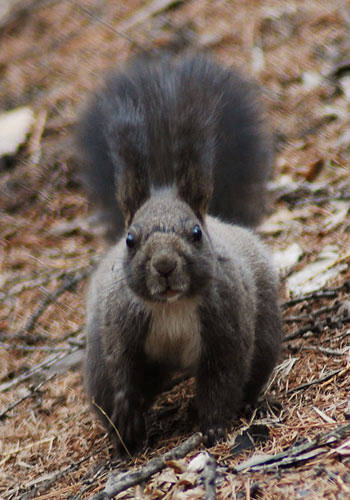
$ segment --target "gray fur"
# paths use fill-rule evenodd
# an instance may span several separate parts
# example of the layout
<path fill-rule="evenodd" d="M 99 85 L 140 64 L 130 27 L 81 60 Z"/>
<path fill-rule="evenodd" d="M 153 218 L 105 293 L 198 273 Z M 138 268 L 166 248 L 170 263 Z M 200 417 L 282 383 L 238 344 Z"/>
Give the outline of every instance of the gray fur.
<path fill-rule="evenodd" d="M 148 177 L 152 185 L 172 185 L 175 176 L 178 188 L 183 198 L 190 197 L 196 214 L 206 213 L 209 204 L 209 213 L 226 221 L 249 226 L 255 226 L 266 212 L 267 182 L 270 176 L 272 161 L 272 146 L 267 124 L 263 122 L 261 109 L 254 86 L 233 69 L 223 68 L 208 57 L 198 56 L 177 57 L 168 55 L 157 58 L 141 57 L 132 60 L 122 69 L 111 74 L 104 87 L 95 95 L 83 116 L 78 127 L 78 142 L 83 156 L 81 175 L 85 187 L 94 205 L 99 206 L 109 239 L 114 242 L 123 230 L 123 221 L 129 220 L 135 208 L 132 193 L 145 200 L 148 194 L 146 184 L 138 184 L 138 179 Z"/>
<path fill-rule="evenodd" d="M 281 339 L 281 327 L 277 291 L 277 280 L 265 248 L 249 230 L 227 224 L 208 216 L 202 225 L 203 235 L 201 245 L 197 247 L 189 242 L 190 234 L 186 229 L 200 221 L 186 204 L 174 198 L 153 196 L 135 215 L 133 223 L 143 227 L 138 248 L 131 258 L 123 239 L 109 251 L 92 279 L 88 305 L 87 329 L 86 386 L 89 398 L 96 401 L 112 419 L 132 452 L 144 439 L 144 412 L 175 370 L 183 370 L 196 377 L 199 423 L 210 444 L 224 434 L 224 430 L 246 403 L 254 405 L 278 358 Z M 164 249 L 178 262 L 174 271 L 166 279 L 151 269 L 151 261 Z M 175 302 L 167 301 L 166 282 L 179 294 Z M 164 216 L 159 220 L 158 207 Z M 185 215 L 187 226 L 182 225 Z"/>
<path fill-rule="evenodd" d="M 123 214 L 128 234 L 112 247 L 92 277 L 87 308 L 87 347 L 85 367 L 85 384 L 89 400 L 106 413 L 109 419 L 97 410 L 104 423 L 114 433 L 109 418 L 117 428 L 130 451 L 141 445 L 145 437 L 144 413 L 175 371 L 182 370 L 196 377 L 199 425 L 209 444 L 224 436 L 227 427 L 246 404 L 254 405 L 278 358 L 281 342 L 281 324 L 278 300 L 278 282 L 265 247 L 250 230 L 226 223 L 206 214 L 211 199 L 216 155 L 214 131 L 220 112 L 220 98 L 207 103 L 207 119 L 195 114 L 203 105 L 203 95 L 199 91 L 197 103 L 194 95 L 181 116 L 168 115 L 169 142 L 173 141 L 164 169 L 165 183 L 156 182 L 146 146 L 152 138 L 143 129 L 142 105 L 133 104 L 135 111 L 127 127 L 124 119 L 114 121 L 109 133 L 114 131 L 115 143 L 109 144 L 116 163 L 117 198 Z M 198 73 L 198 65 L 207 63 L 201 59 L 193 63 L 197 70 L 191 73 L 194 79 Z M 161 108 L 165 106 L 161 89 L 157 97 Z M 182 140 L 180 136 L 187 131 L 189 135 Z M 185 105 L 177 104 L 178 111 Z M 161 162 L 156 168 L 161 171 Z M 202 140 L 207 142 L 199 147 Z"/>

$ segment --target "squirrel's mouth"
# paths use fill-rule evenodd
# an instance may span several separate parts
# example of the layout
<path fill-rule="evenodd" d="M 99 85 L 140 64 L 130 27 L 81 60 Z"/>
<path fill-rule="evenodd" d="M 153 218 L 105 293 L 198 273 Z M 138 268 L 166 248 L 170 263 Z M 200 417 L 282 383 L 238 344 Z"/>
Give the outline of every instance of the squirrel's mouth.
<path fill-rule="evenodd" d="M 175 302 L 181 297 L 182 293 L 181 291 L 175 290 L 169 287 L 167 287 L 164 291 L 154 296 L 153 300 L 157 302 L 162 302 L 171 303 Z"/>
<path fill-rule="evenodd" d="M 173 290 L 170 288 L 168 288 L 165 292 L 166 301 L 169 303 L 175 302 L 180 297 L 181 293 L 175 290 Z"/>

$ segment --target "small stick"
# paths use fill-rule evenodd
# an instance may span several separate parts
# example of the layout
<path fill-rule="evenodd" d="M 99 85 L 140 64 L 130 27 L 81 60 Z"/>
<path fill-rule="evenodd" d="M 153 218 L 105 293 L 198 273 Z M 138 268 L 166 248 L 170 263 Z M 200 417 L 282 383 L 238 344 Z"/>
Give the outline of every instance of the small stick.
<path fill-rule="evenodd" d="M 130 471 L 112 475 L 109 479 L 104 490 L 91 497 L 90 500 L 102 500 L 114 498 L 119 493 L 148 479 L 153 475 L 165 468 L 168 461 L 183 458 L 191 451 L 198 447 L 203 438 L 201 433 L 196 433 L 178 446 L 158 457 L 153 458 L 143 467 L 135 471 Z"/>
<path fill-rule="evenodd" d="M 42 314 L 50 304 L 55 302 L 63 293 L 71 289 L 81 281 L 87 277 L 90 273 L 90 269 L 78 272 L 75 276 L 71 277 L 64 282 L 62 286 L 57 289 L 54 293 L 47 295 L 40 306 L 38 308 L 31 316 L 26 323 L 24 327 L 24 332 L 30 333 L 34 328 L 37 321 Z"/>
<path fill-rule="evenodd" d="M 118 27 L 123 33 L 125 37 L 125 32 L 143 23 L 149 19 L 169 9 L 176 3 L 176 0 L 153 0 L 152 2 L 148 3 L 140 8 L 132 15 L 120 24 Z"/>
<path fill-rule="evenodd" d="M 294 340 L 295 339 L 301 337 L 306 333 L 310 331 L 314 333 L 321 333 L 326 326 L 331 327 L 339 327 L 350 322 L 350 317 L 344 317 L 335 317 L 330 324 L 327 320 L 318 320 L 313 323 L 309 323 L 306 325 L 298 329 L 294 332 L 284 337 L 284 341 Z"/>
<path fill-rule="evenodd" d="M 80 465 L 88 460 L 96 453 L 101 450 L 94 450 L 94 452 L 87 455 L 75 462 L 66 466 L 59 470 L 44 474 L 30 481 L 24 485 L 20 485 L 15 488 L 6 492 L 8 498 L 18 498 L 18 494 L 21 493 L 21 498 L 33 498 L 33 497 L 37 498 L 40 490 L 40 495 L 51 487 L 57 481 L 68 474 L 78 469 Z M 51 496 L 52 499 L 55 496 Z"/>
<path fill-rule="evenodd" d="M 31 397 L 40 390 L 42 386 L 50 381 L 58 374 L 54 373 L 34 387 L 25 395 L 13 403 L 1 413 L 0 414 L 0 421 L 2 421 L 8 418 L 8 413 L 22 403 L 22 402 Z"/>
<path fill-rule="evenodd" d="M 343 356 L 349 352 L 350 348 L 350 347 L 348 347 L 342 350 L 339 350 L 324 348 L 320 346 L 315 346 L 312 345 L 308 346 L 300 346 L 299 350 L 320 352 L 327 355 L 332 356 Z"/>
<path fill-rule="evenodd" d="M 40 346 L 23 345 L 17 344 L 13 344 L 7 343 L 0 341 L 0 348 L 6 349 L 9 350 L 16 350 L 26 352 L 35 351 L 35 352 L 39 351 L 50 352 L 67 352 L 71 350 L 71 348 L 70 347 L 66 347 L 58 348 L 60 347 Z"/>
<path fill-rule="evenodd" d="M 5 9 L 5 14 L 0 20 L 0 30 L 4 29 L 8 25 L 17 21 L 21 17 L 27 15 L 32 14 L 39 9 L 46 5 L 54 4 L 59 2 L 59 0 L 34 0 L 25 2 L 21 1 L 13 2 L 14 4 L 12 8 L 10 8 L 8 14 Z M 8 3 L 11 5 L 11 2 Z"/>
<path fill-rule="evenodd" d="M 332 383 L 335 377 L 338 376 L 340 377 L 344 375 L 350 371 L 350 363 L 348 363 L 346 367 L 337 374 L 336 373 L 333 379 L 333 377 L 329 380 L 328 380 L 321 385 L 321 388 L 323 388 Z"/>
<path fill-rule="evenodd" d="M 304 199 L 297 200 L 294 202 L 294 206 L 299 207 L 297 206 L 302 206 L 312 204 L 319 205 L 330 202 L 331 201 L 345 201 L 350 200 L 350 194 L 348 193 L 343 193 L 339 192 L 341 193 L 336 193 L 333 195 L 328 195 L 316 197 L 308 197 L 310 198 L 305 197 Z"/>
<path fill-rule="evenodd" d="M 333 337 L 333 336 L 323 340 L 323 343 L 327 342 L 333 342 L 344 339 L 345 338 L 348 336 L 350 336 L 350 330 L 345 331 L 345 332 Z"/>
<path fill-rule="evenodd" d="M 296 322 L 300 322 L 305 320 L 309 320 L 310 318 L 315 319 L 316 317 L 321 315 L 325 313 L 328 313 L 336 311 L 340 308 L 341 304 L 338 300 L 331 306 L 326 306 L 316 310 L 314 310 L 308 314 L 293 316 L 286 317 L 285 316 L 284 321 L 288 323 Z"/>
<path fill-rule="evenodd" d="M 331 372 L 326 373 L 325 375 L 320 378 L 298 386 L 294 388 L 288 390 L 286 394 L 291 394 L 300 390 L 302 390 L 314 385 L 327 381 L 332 378 L 336 375 L 340 374 L 343 371 L 340 369 L 338 369 Z"/>
<path fill-rule="evenodd" d="M 254 471 L 272 468 L 291 466 L 296 464 L 299 462 L 312 458 L 318 454 L 328 451 L 328 447 L 336 443 L 350 435 L 350 424 L 346 424 L 326 433 L 316 436 L 316 438 L 308 442 L 293 446 L 284 451 L 271 456 L 264 457 L 256 460 L 254 464 L 248 461 L 245 461 L 234 468 L 234 472 L 238 473 L 244 470 Z"/>
<path fill-rule="evenodd" d="M 335 289 L 330 289 L 320 290 L 307 295 L 302 296 L 291 299 L 287 301 L 282 304 L 282 307 L 287 308 L 305 301 L 321 299 L 322 298 L 333 298 L 337 297 L 339 292 L 342 288 L 340 287 Z"/>
<path fill-rule="evenodd" d="M 0 392 L 6 392 L 13 387 L 27 380 L 36 373 L 51 366 L 60 360 L 66 357 L 81 348 L 79 347 L 73 347 L 69 352 L 61 353 L 50 357 L 45 360 L 9 382 L 6 382 L 0 385 Z"/>
<path fill-rule="evenodd" d="M 0 300 L 5 300 L 21 293 L 25 291 L 34 289 L 43 286 L 56 279 L 63 279 L 83 270 L 92 270 L 97 262 L 99 261 L 99 256 L 95 257 L 92 257 L 88 265 L 80 266 L 73 268 L 56 271 L 53 271 L 42 273 L 37 277 L 31 275 L 25 279 L 23 277 L 18 279 L 5 282 L 4 291 L 0 293 Z"/>
<path fill-rule="evenodd" d="M 140 49 L 141 48 L 139 44 L 125 32 L 124 28 L 122 26 L 122 29 L 117 29 L 111 24 L 101 17 L 91 12 L 90 10 L 83 6 L 79 4 L 75 4 L 74 6 L 79 8 L 85 15 L 96 21 L 110 30 L 117 36 L 125 39 L 131 44 L 135 47 Z M 73 0 L 68 0 L 72 3 L 73 3 Z"/>
<path fill-rule="evenodd" d="M 297 338 L 301 337 L 307 332 L 315 330 L 315 324 L 309 323 L 308 324 L 298 329 L 294 332 L 285 336 L 283 339 L 283 341 L 288 341 L 293 340 Z M 317 327 L 318 330 L 319 326 L 319 324 Z"/>

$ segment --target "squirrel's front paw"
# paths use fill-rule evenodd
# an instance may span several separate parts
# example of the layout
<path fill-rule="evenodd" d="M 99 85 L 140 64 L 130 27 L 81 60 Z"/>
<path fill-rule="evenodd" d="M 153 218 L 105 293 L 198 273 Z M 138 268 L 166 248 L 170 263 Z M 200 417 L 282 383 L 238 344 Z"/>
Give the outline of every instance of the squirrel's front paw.
<path fill-rule="evenodd" d="M 203 441 L 206 446 L 211 447 L 217 442 L 226 438 L 226 431 L 225 426 L 221 425 L 212 424 L 203 430 Z"/>
<path fill-rule="evenodd" d="M 130 391 L 120 390 L 116 395 L 114 401 L 114 410 L 111 419 L 115 428 L 111 427 L 110 430 L 117 444 L 117 448 L 120 455 L 132 454 L 141 447 L 145 438 L 145 421 L 142 410 L 139 397 Z"/>

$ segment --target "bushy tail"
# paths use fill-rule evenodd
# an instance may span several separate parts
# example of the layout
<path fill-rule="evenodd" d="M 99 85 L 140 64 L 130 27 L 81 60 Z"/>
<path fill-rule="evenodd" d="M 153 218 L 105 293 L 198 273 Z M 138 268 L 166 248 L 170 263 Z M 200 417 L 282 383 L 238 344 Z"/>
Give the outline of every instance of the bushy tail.
<path fill-rule="evenodd" d="M 226 220 L 249 226 L 257 225 L 264 212 L 266 193 L 266 182 L 269 177 L 272 159 L 270 141 L 263 128 L 261 115 L 254 88 L 233 70 L 223 68 L 208 58 L 199 55 L 184 58 L 164 57 L 157 59 L 139 57 L 131 62 L 124 70 L 111 76 L 102 90 L 95 95 L 80 123 L 77 137 L 84 156 L 83 181 L 91 197 L 101 208 L 111 237 L 116 237 L 129 222 L 137 209 L 149 196 L 152 186 L 176 185 L 180 197 L 190 204 L 199 217 L 203 217 L 207 211 Z"/>

